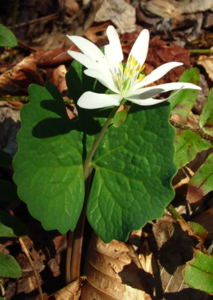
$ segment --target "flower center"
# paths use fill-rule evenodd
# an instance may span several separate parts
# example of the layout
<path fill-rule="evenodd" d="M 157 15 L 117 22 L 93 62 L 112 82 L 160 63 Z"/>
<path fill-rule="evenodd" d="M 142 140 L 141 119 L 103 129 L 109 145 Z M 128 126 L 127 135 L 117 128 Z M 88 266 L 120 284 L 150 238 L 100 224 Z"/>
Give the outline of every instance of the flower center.
<path fill-rule="evenodd" d="M 114 75 L 117 88 L 124 97 L 128 94 L 128 92 L 132 90 L 136 84 L 140 82 L 144 79 L 145 75 L 141 73 L 145 67 L 145 65 L 141 66 L 140 65 L 136 59 L 131 55 L 124 69 L 123 66 L 122 62 L 119 63 L 119 67 L 117 71 Z"/>

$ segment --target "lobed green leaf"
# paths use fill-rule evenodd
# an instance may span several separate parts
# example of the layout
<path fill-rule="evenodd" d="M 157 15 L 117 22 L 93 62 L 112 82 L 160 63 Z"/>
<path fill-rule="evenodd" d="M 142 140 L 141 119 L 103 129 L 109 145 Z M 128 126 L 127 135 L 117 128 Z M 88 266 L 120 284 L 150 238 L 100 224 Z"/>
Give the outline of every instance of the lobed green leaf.
<path fill-rule="evenodd" d="M 18 195 L 28 206 L 30 212 L 36 219 L 40 220 L 46 230 L 57 229 L 61 232 L 64 233 L 70 229 L 73 231 L 80 215 L 84 200 L 84 184 L 82 163 L 82 159 L 83 145 L 82 147 L 83 134 L 75 129 L 75 122 L 68 119 L 62 97 L 56 88 L 52 84 L 48 83 L 43 87 L 34 84 L 29 87 L 30 103 L 24 106 L 21 111 L 22 127 L 17 137 L 19 149 L 14 159 L 14 180 L 18 186 Z"/>
<path fill-rule="evenodd" d="M 95 231 L 101 238 L 105 242 L 109 242 L 113 239 L 125 241 L 128 237 L 130 231 L 141 228 L 147 221 L 161 217 L 165 209 L 174 196 L 174 191 L 171 185 L 171 181 L 176 171 L 176 168 L 173 162 L 174 154 L 174 148 L 173 144 L 175 136 L 175 130 L 168 122 L 170 111 L 170 107 L 167 103 L 153 107 L 148 107 L 144 108 L 134 105 L 131 108 L 125 122 L 119 127 L 111 126 L 105 134 L 95 154 L 92 164 L 95 171 L 87 208 L 87 216 L 90 223 Z"/>
<path fill-rule="evenodd" d="M 200 251 L 196 251 L 195 254 L 196 254 L 194 259 L 188 264 L 184 272 L 185 282 L 186 284 L 195 289 L 211 294 L 213 293 L 213 258 L 210 256 L 204 254 Z"/>

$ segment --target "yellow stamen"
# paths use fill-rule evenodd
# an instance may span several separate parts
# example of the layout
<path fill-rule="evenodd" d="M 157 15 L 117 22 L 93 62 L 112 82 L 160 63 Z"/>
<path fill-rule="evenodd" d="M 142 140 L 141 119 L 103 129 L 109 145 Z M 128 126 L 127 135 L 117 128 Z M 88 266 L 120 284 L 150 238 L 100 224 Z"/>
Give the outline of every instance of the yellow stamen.
<path fill-rule="evenodd" d="M 131 63 L 133 58 L 131 54 L 128 62 L 130 65 Z"/>
<path fill-rule="evenodd" d="M 145 64 L 141 67 L 140 72 L 142 72 L 144 70 L 145 66 Z"/>
<path fill-rule="evenodd" d="M 132 75 L 133 77 L 133 69 L 131 69 L 129 73 L 131 77 Z"/>
<path fill-rule="evenodd" d="M 117 74 L 115 72 L 115 75 L 114 75 L 117 82 L 119 81 L 119 78 Z"/>
<path fill-rule="evenodd" d="M 144 79 L 145 75 L 140 75 L 138 79 L 136 80 L 139 82 L 140 82 Z"/>
<path fill-rule="evenodd" d="M 122 71 L 123 73 L 123 65 L 121 61 L 119 64 L 120 68 Z"/>
<path fill-rule="evenodd" d="M 136 69 L 137 72 L 141 71 L 140 70 L 140 65 L 139 63 Z"/>

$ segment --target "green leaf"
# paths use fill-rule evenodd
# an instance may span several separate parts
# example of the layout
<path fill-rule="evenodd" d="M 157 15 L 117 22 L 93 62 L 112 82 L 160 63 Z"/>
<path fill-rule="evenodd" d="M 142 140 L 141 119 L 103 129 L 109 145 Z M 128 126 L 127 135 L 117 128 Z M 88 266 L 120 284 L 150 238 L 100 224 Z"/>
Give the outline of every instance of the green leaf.
<path fill-rule="evenodd" d="M 198 135 L 190 130 L 186 130 L 182 131 L 180 129 L 177 134 L 175 141 L 175 147 L 176 151 L 175 156 L 175 164 L 176 164 L 178 168 L 180 168 L 184 166 L 194 158 L 198 152 L 208 149 L 212 147 L 211 144 L 204 140 Z"/>
<path fill-rule="evenodd" d="M 205 103 L 202 111 L 200 116 L 199 123 L 200 127 L 202 128 L 204 132 L 210 135 L 213 135 L 213 88 L 212 88 L 209 93 L 206 103 Z"/>
<path fill-rule="evenodd" d="M 172 114 L 176 114 L 180 115 L 184 122 L 186 119 L 192 108 L 197 98 L 198 92 L 197 90 L 183 89 L 185 90 L 180 90 L 179 92 L 175 91 L 170 94 L 170 98 L 173 94 L 174 96 L 169 100 L 170 104 L 171 102 Z M 188 69 L 183 73 L 179 79 L 179 82 L 186 82 L 195 84 L 198 85 L 200 80 L 199 75 L 199 70 L 196 68 L 192 68 Z"/>
<path fill-rule="evenodd" d="M 0 201 L 3 201 L 16 202 L 20 200 L 17 194 L 17 190 L 16 186 L 12 183 L 6 180 L 0 180 Z"/>
<path fill-rule="evenodd" d="M 10 154 L 8 154 L 2 150 L 0 148 L 0 167 L 7 167 L 11 165 L 12 163 L 12 161 L 9 155 Z"/>
<path fill-rule="evenodd" d="M 55 86 L 47 82 L 44 87 L 33 84 L 29 87 L 30 103 L 24 106 L 21 111 L 22 128 L 18 134 L 18 138 L 19 149 L 14 159 L 14 180 L 18 186 L 18 195 L 28 206 L 30 212 L 36 219 L 40 220 L 46 230 L 58 229 L 62 233 L 66 233 L 69 229 L 74 230 L 82 209 L 84 198 L 84 183 L 82 161 L 83 145 L 82 147 L 83 133 L 76 130 L 75 122 L 71 121 L 67 116 L 62 96 L 58 91 Z"/>
<path fill-rule="evenodd" d="M 122 125 L 125 121 L 128 115 L 130 107 L 129 106 L 125 106 L 124 109 L 115 114 L 115 115 L 112 122 L 113 126 L 118 127 Z"/>
<path fill-rule="evenodd" d="M 190 199 L 193 199 L 193 203 L 198 201 L 209 192 L 212 191 L 213 183 L 213 154 L 210 154 L 204 163 L 193 176 L 190 180 L 188 186 L 187 201 L 188 199 L 191 203 Z"/>
<path fill-rule="evenodd" d="M 105 242 L 109 242 L 113 239 L 125 241 L 128 237 L 130 231 L 141 228 L 148 221 L 160 217 L 164 212 L 165 208 L 175 195 L 171 185 L 171 181 L 176 171 L 176 168 L 173 162 L 174 154 L 174 146 L 175 130 L 168 122 L 170 111 L 170 107 L 167 103 L 153 107 L 141 107 L 133 105 L 124 123 L 119 127 L 111 126 L 105 134 L 95 154 L 92 164 L 95 169 L 95 173 L 90 193 L 87 209 L 87 216 L 90 223 L 95 231 L 101 238 Z"/>
<path fill-rule="evenodd" d="M 23 236 L 28 234 L 27 228 L 24 223 L 22 223 L 19 219 L 4 212 L 0 212 L 0 237 L 16 237 Z"/>
<path fill-rule="evenodd" d="M 200 251 L 196 251 L 196 256 L 187 266 L 184 272 L 185 278 L 185 283 L 191 287 L 195 289 L 200 290 L 209 294 L 213 294 L 213 258 L 209 256 L 204 254 Z"/>
<path fill-rule="evenodd" d="M 22 276 L 22 272 L 20 267 L 16 260 L 11 256 L 6 254 L 0 253 L 0 277 L 7 277 L 18 278 Z"/>
<path fill-rule="evenodd" d="M 194 233 L 204 239 L 206 239 L 208 234 L 207 230 L 201 225 L 195 222 L 191 222 L 189 221 L 188 223 L 191 228 L 193 229 Z"/>
<path fill-rule="evenodd" d="M 7 47 L 16 47 L 18 43 L 17 44 L 17 40 L 15 36 L 12 32 L 12 31 L 8 29 L 4 26 L 0 24 L 0 46 Z"/>

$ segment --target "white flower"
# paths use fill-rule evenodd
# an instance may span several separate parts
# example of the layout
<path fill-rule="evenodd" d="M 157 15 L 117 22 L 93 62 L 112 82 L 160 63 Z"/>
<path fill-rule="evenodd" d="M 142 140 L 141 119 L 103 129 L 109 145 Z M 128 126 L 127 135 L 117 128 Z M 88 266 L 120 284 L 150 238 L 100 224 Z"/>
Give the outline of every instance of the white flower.
<path fill-rule="evenodd" d="M 123 58 L 122 48 L 120 42 L 118 34 L 113 26 L 109 26 L 107 29 L 107 33 L 109 44 L 105 46 L 105 56 L 97 46 L 83 37 L 73 36 L 67 36 L 83 53 L 68 50 L 68 53 L 71 56 L 87 68 L 84 73 L 89 76 L 98 79 L 102 84 L 115 93 L 116 94 L 99 94 L 92 92 L 85 92 L 80 98 L 77 103 L 80 107 L 90 109 L 100 108 L 112 106 L 118 106 L 123 99 L 129 100 L 139 105 L 145 106 L 158 104 L 169 99 L 158 100 L 160 99 L 152 99 L 160 93 L 176 90 L 185 89 L 191 89 L 200 90 L 201 88 L 193 84 L 180 82 L 163 84 L 151 87 L 143 87 L 159 79 L 172 69 L 183 64 L 179 62 L 172 62 L 166 63 L 159 67 L 150 74 L 145 76 L 140 73 L 143 69 L 148 50 L 149 40 L 149 31 L 145 29 L 142 30 L 132 48 L 127 61 L 126 67 L 124 69 L 122 64 Z"/>

